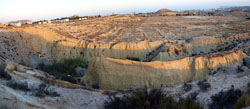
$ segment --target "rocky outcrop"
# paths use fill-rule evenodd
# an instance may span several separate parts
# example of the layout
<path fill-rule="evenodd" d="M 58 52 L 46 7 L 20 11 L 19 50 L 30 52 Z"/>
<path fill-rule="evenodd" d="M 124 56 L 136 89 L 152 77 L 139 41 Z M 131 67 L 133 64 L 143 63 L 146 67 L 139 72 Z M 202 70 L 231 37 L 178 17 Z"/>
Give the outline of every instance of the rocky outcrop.
<path fill-rule="evenodd" d="M 11 76 L 11 80 L 2 79 L 0 76 L 0 108 L 15 109 L 56 109 L 61 108 L 80 109 L 78 108 L 97 109 L 102 108 L 104 103 L 108 96 L 102 94 L 101 91 L 89 90 L 83 86 L 55 79 L 54 77 L 44 72 L 27 67 L 8 60 L 4 60 L 6 65 L 5 70 Z M 42 94 L 44 90 L 40 89 L 41 85 L 44 86 L 47 94 L 43 95 L 44 97 L 36 95 L 38 94 Z M 14 82 L 20 84 L 12 86 L 7 84 Z M 56 93 L 56 96 L 46 95 L 49 93 L 54 94 Z M 26 83 L 26 87 L 19 85 L 25 83 Z"/>
<path fill-rule="evenodd" d="M 34 99 L 26 97 L 23 97 L 23 95 L 14 91 L 14 90 L 10 88 L 3 85 L 0 85 L 0 107 L 4 109 L 43 109 L 46 107 L 44 106 L 43 106 L 37 103 Z"/>
<path fill-rule="evenodd" d="M 236 63 L 242 63 L 247 56 L 246 54 L 239 50 L 235 50 L 237 51 L 219 53 L 207 55 L 203 55 L 195 57 L 187 57 L 179 60 L 164 62 L 157 61 L 153 62 L 140 62 L 127 60 L 99 57 L 93 60 L 89 67 L 88 72 L 83 78 L 83 82 L 88 86 L 98 86 L 102 89 L 116 89 L 137 87 L 144 86 L 151 87 L 149 88 L 155 87 L 159 87 L 163 85 L 168 85 L 187 82 L 188 81 L 192 81 L 206 79 L 209 73 L 214 70 L 220 67 L 227 66 Z"/>

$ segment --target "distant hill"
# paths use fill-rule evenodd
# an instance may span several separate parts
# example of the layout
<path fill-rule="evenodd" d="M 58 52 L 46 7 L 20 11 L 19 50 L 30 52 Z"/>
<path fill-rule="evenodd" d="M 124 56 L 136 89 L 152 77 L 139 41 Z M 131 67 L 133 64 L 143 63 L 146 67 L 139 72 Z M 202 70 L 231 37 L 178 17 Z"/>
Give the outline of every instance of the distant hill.
<path fill-rule="evenodd" d="M 236 9 L 231 10 L 231 12 L 239 12 L 237 13 L 242 12 L 244 11 L 238 8 L 234 8 Z"/>
<path fill-rule="evenodd" d="M 172 10 L 166 9 L 161 9 L 157 11 L 156 14 L 162 14 L 168 12 L 174 12 Z"/>

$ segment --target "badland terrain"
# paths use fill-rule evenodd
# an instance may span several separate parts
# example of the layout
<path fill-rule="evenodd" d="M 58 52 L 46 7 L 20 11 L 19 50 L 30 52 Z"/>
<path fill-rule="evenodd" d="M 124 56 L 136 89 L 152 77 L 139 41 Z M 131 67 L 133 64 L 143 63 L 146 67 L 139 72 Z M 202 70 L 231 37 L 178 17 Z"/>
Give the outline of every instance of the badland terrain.
<path fill-rule="evenodd" d="M 42 108 L 62 108 L 75 109 L 84 108 L 88 109 L 105 108 L 123 108 L 115 100 L 119 99 L 121 103 L 125 102 L 121 98 L 132 95 L 138 91 L 143 90 L 149 93 L 156 89 L 169 96 L 173 97 L 174 101 L 180 101 L 191 96 L 193 101 L 189 101 L 188 104 L 195 102 L 199 108 L 234 108 L 236 103 L 238 107 L 245 107 L 249 106 L 250 70 L 250 12 L 237 11 L 223 15 L 199 14 L 201 15 L 189 14 L 164 9 L 155 13 L 102 16 L 85 19 L 45 24 L 37 24 L 25 25 L 18 27 L 0 24 L 0 33 L 0 107 L 7 108 L 25 109 Z M 161 108 L 158 104 L 154 105 L 149 101 L 151 108 Z M 134 107 L 129 103 L 128 108 L 143 108 L 141 107 Z M 238 103 L 244 99 L 243 104 Z M 119 107 L 111 107 L 115 105 Z"/>

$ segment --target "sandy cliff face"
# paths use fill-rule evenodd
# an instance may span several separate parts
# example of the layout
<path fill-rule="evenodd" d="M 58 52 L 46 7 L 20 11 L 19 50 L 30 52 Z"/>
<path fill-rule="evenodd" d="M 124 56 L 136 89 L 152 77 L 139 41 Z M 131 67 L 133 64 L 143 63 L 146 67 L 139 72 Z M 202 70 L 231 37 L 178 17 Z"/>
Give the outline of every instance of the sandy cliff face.
<path fill-rule="evenodd" d="M 30 51 L 28 48 L 28 47 L 25 42 L 25 40 L 22 40 L 22 38 L 18 32 L 12 29 L 0 29 L 0 56 L 5 59 L 9 59 L 19 63 L 25 64 L 29 64 L 29 59 L 27 57 Z"/>
<path fill-rule="evenodd" d="M 115 89 L 137 87 L 141 87 L 146 86 L 151 88 L 154 87 L 159 87 L 163 85 L 169 85 L 173 84 L 182 83 L 192 80 L 192 81 L 205 79 L 207 77 L 208 73 L 220 67 L 228 66 L 237 63 L 242 63 L 247 56 L 246 54 L 239 50 L 237 51 L 227 52 L 223 53 L 219 53 L 208 55 L 204 55 L 196 57 L 189 57 L 182 59 L 173 61 L 163 62 L 158 61 L 152 62 L 139 62 L 127 60 L 116 59 L 100 57 L 96 58 L 90 65 L 88 73 L 83 77 L 83 81 L 87 86 L 98 85 L 102 89 Z"/>

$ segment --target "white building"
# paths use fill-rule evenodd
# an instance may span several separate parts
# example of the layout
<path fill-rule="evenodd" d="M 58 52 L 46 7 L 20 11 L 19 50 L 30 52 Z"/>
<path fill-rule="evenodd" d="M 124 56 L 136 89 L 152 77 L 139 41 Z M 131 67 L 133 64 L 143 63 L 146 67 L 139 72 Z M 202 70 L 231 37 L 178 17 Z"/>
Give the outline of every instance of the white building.
<path fill-rule="evenodd" d="M 83 18 L 79 18 L 79 20 L 87 20 L 87 18 L 85 17 Z"/>
<path fill-rule="evenodd" d="M 22 22 L 28 24 L 32 24 L 34 23 L 30 20 L 26 20 L 28 21 L 26 21 Z"/>
<path fill-rule="evenodd" d="M 60 20 L 60 22 L 68 22 L 70 20 L 68 19 L 64 19 Z"/>

